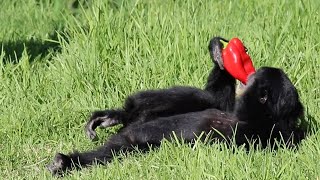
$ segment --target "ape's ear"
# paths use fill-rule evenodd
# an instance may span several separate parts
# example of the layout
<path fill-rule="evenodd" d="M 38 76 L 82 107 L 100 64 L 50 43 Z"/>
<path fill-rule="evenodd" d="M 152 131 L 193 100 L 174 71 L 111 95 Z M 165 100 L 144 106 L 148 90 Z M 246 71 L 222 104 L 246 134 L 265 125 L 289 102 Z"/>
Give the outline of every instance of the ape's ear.
<path fill-rule="evenodd" d="M 263 91 L 262 89 L 262 93 L 261 91 L 259 98 L 259 102 L 262 104 L 265 104 L 268 99 L 268 92 L 265 88 Z"/>

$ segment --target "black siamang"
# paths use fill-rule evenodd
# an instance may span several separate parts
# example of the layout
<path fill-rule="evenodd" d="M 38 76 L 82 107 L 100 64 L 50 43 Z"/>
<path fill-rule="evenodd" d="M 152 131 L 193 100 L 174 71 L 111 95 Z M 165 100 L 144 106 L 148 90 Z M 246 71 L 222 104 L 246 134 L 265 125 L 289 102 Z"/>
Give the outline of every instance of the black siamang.
<path fill-rule="evenodd" d="M 123 124 L 123 128 L 109 138 L 104 145 L 94 150 L 86 152 L 75 152 L 65 155 L 60 153 L 56 154 L 53 163 L 47 166 L 52 175 L 60 175 L 69 170 L 76 169 L 97 163 L 102 164 L 109 162 L 119 152 L 131 151 L 136 148 L 147 150 L 150 146 L 155 147 L 159 146 L 164 138 L 170 139 L 174 133 L 186 142 L 192 142 L 202 133 L 209 134 L 213 141 L 234 141 L 237 145 L 248 144 L 250 140 L 258 140 L 263 147 L 273 143 L 277 140 L 287 145 L 293 145 L 299 143 L 304 137 L 304 130 L 298 126 L 299 119 L 303 114 L 303 108 L 296 89 L 283 71 L 277 68 L 263 67 L 250 76 L 244 92 L 240 97 L 235 98 L 235 87 L 236 81 L 223 67 L 223 62 L 221 56 L 222 46 L 220 37 L 214 37 L 209 44 L 209 52 L 215 66 L 209 76 L 204 90 L 191 87 L 175 87 L 167 89 L 143 91 L 128 97 L 123 108 L 93 112 L 85 128 L 87 135 L 92 139 L 96 138 L 95 128 L 100 127 L 108 127 L 118 124 Z"/>

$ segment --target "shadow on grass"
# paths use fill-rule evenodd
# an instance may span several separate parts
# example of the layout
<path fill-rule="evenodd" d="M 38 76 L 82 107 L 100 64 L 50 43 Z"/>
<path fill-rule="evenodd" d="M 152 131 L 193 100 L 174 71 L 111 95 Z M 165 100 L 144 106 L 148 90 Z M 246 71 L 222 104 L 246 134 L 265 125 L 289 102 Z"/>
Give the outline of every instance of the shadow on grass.
<path fill-rule="evenodd" d="M 10 62 L 11 63 L 18 63 L 22 56 L 25 50 L 28 55 L 30 63 L 37 59 L 41 59 L 51 54 L 59 53 L 61 50 L 61 46 L 59 43 L 59 36 L 62 36 L 63 40 L 69 41 L 65 35 L 66 34 L 60 31 L 64 28 L 58 28 L 51 33 L 47 39 L 43 39 L 35 37 L 28 39 L 23 39 L 12 41 L 0 41 L 0 55 L 4 54 L 3 60 L 5 64 Z M 92 4 L 92 0 L 69 0 L 68 7 L 70 9 L 74 12 L 73 15 L 77 15 L 82 8 L 85 9 L 89 8 Z M 124 0 L 108 0 L 109 5 L 114 9 L 118 9 L 124 2 Z M 38 0 L 39 3 L 42 0 Z"/>
<path fill-rule="evenodd" d="M 4 63 L 18 63 L 22 56 L 25 50 L 28 55 L 30 63 L 37 59 L 41 59 L 51 54 L 53 55 L 61 51 L 61 46 L 59 43 L 59 36 L 68 42 L 68 38 L 66 37 L 62 27 L 54 29 L 49 35 L 50 36 L 45 39 L 37 37 L 33 37 L 29 39 L 26 38 L 24 39 L 4 41 L 0 41 L 0 54 L 4 53 Z M 65 5 L 72 11 L 74 16 L 81 13 L 81 8 L 86 9 L 90 7 L 92 3 L 91 0 L 68 0 Z M 42 2 L 40 1 L 49 2 L 44 0 L 37 0 L 38 4 Z M 64 26 L 62 23 L 58 26 Z M 49 3 L 54 2 L 50 0 Z"/>
<path fill-rule="evenodd" d="M 4 58 L 4 63 L 13 62 L 13 63 L 17 63 L 22 56 L 23 52 L 26 51 L 29 57 L 30 62 L 34 61 L 37 58 L 42 58 L 50 54 L 51 53 L 56 53 L 61 51 L 61 47 L 58 41 L 59 39 L 59 33 L 55 30 L 53 34 L 52 32 L 47 39 L 47 40 L 42 39 L 32 38 L 28 40 L 24 40 L 10 41 L 0 42 L 0 45 L 3 53 L 5 53 Z"/>
<path fill-rule="evenodd" d="M 308 114 L 307 114 L 305 118 L 302 120 L 301 124 L 304 129 L 310 134 L 317 132 L 320 128 L 320 124 L 312 115 Z"/>

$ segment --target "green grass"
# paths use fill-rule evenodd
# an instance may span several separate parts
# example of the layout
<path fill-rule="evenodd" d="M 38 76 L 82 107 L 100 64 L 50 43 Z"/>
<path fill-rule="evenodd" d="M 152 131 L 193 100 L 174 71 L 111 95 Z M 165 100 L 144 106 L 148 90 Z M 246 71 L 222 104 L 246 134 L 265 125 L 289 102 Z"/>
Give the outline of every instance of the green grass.
<path fill-rule="evenodd" d="M 51 1 L 13 0 L 0 2 L 0 36 L 2 48 L 0 58 L 0 176 L 7 179 L 50 179 L 51 175 L 46 171 L 45 166 L 53 157 L 56 152 L 69 152 L 74 149 L 87 150 L 103 143 L 103 139 L 115 132 L 115 128 L 98 131 L 101 141 L 92 143 L 85 136 L 83 127 L 90 112 L 97 109 L 120 107 L 126 96 L 139 90 L 168 87 L 174 85 L 190 85 L 203 88 L 212 66 L 207 49 L 208 42 L 212 36 L 218 35 L 228 38 L 237 36 L 245 42 L 256 67 L 267 66 L 280 67 L 285 70 L 299 91 L 301 99 L 305 107 L 307 121 L 320 123 L 320 76 L 318 72 L 320 68 L 320 17 L 319 13 L 320 1 L 316 0 L 304 1 L 275 0 L 265 1 L 237 0 L 227 1 L 172 1 L 168 0 L 92 1 L 87 6 L 71 7 L 72 1 Z M 208 145 L 200 142 L 194 149 L 187 144 L 171 143 L 165 142 L 162 147 L 147 154 L 134 153 L 122 160 L 115 160 L 107 166 L 99 166 L 85 169 L 67 176 L 66 179 L 315 179 L 320 178 L 320 134 L 316 123 L 312 123 L 312 132 L 303 142 L 298 150 L 279 149 L 276 153 L 269 149 L 246 152 L 241 148 L 227 149 L 224 144 Z"/>

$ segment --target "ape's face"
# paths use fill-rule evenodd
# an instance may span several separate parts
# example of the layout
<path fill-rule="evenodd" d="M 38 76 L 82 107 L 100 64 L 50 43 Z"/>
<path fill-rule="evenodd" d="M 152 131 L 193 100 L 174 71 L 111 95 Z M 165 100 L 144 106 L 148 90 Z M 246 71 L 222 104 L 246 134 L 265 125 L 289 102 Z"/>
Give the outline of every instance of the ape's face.
<path fill-rule="evenodd" d="M 299 116 L 301 116 L 303 112 L 303 108 L 299 100 L 299 97 L 296 89 L 287 76 L 282 70 L 275 68 L 266 67 L 262 67 L 249 77 L 247 85 L 244 92 L 239 101 L 238 108 L 241 108 L 241 105 L 249 113 L 255 114 L 262 119 L 266 120 L 271 124 L 286 124 L 290 126 L 296 122 L 291 122 L 297 120 Z"/>

